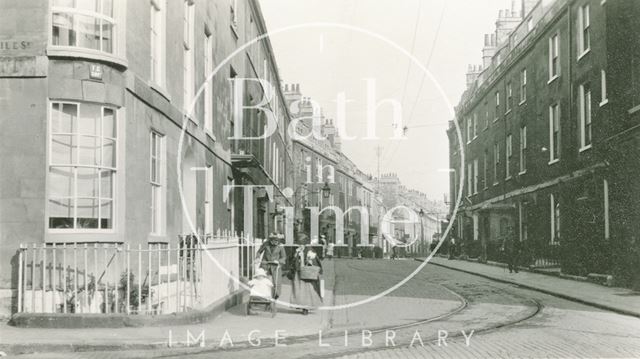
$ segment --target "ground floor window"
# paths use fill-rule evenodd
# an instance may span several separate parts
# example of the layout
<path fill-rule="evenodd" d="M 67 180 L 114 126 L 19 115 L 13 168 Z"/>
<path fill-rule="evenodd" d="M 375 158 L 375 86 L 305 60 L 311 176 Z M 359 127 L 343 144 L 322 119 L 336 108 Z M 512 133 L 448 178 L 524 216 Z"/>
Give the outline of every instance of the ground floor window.
<path fill-rule="evenodd" d="M 97 104 L 62 102 L 51 102 L 50 114 L 48 184 L 48 228 L 53 229 L 112 229 L 114 225 L 114 198 L 116 175 L 116 109 Z"/>

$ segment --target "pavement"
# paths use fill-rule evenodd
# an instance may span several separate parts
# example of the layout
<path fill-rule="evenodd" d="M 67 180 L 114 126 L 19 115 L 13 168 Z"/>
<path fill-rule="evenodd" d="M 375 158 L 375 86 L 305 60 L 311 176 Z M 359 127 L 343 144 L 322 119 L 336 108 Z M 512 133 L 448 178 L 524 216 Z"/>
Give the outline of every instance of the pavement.
<path fill-rule="evenodd" d="M 504 268 L 496 266 L 461 260 L 443 258 L 434 256 L 428 263 L 480 276 L 505 283 L 513 284 L 525 288 L 556 296 L 565 299 L 626 315 L 640 317 L 640 292 L 636 292 L 626 288 L 608 287 L 592 283 L 567 279 L 548 275 L 524 271 L 517 273 L 510 273 Z M 425 259 L 416 259 L 422 261 Z"/>
<path fill-rule="evenodd" d="M 243 304 L 230 309 L 209 322 L 200 324 L 127 328 L 92 328 L 70 329 L 22 328 L 11 326 L 6 323 L 0 324 L 0 350 L 10 354 L 54 352 L 82 352 L 102 350 L 144 350 L 193 345 L 218 346 L 222 343 L 237 346 L 249 345 L 249 340 L 268 342 L 273 342 L 276 336 L 292 339 L 312 336 L 317 337 L 320 330 L 327 336 L 366 327 L 373 329 L 390 325 L 404 325 L 420 319 L 436 318 L 456 310 L 461 306 L 460 300 L 452 294 L 442 293 L 445 289 L 425 286 L 419 291 L 397 295 L 380 297 L 363 305 L 351 306 L 357 302 L 367 300 L 387 288 L 378 286 L 377 275 L 370 273 L 366 280 L 361 278 L 363 272 L 348 267 L 349 260 L 323 261 L 325 284 L 324 306 L 338 305 L 343 307 L 337 310 L 316 310 L 303 317 L 301 311 L 284 305 L 279 305 L 276 317 L 272 318 L 270 312 L 254 307 L 252 316 L 245 316 Z M 285 277 L 280 299 L 288 301 L 291 291 L 291 285 Z M 380 260 L 363 260 L 358 262 L 369 268 L 376 268 L 381 264 Z M 341 279 L 350 285 L 343 285 L 334 296 L 336 281 Z M 341 274 L 336 276 L 336 267 L 340 267 Z"/>
<path fill-rule="evenodd" d="M 297 336 L 316 335 L 320 329 L 327 328 L 329 321 L 327 312 L 312 311 L 304 317 L 300 310 L 279 304 L 277 315 L 273 319 L 270 312 L 260 307 L 252 308 L 252 316 L 245 316 L 244 305 L 238 305 L 223 313 L 209 322 L 189 325 L 159 326 L 136 328 L 92 328 L 70 329 L 22 328 L 11 326 L 5 322 L 0 325 L 0 352 L 13 353 L 107 350 L 130 350 L 164 348 L 169 346 L 178 347 L 200 342 L 206 345 L 220 342 L 223 338 L 229 339 L 234 343 L 248 342 L 248 338 L 272 339 L 277 336 L 293 333 Z M 333 264 L 327 262 L 324 266 L 325 280 L 325 303 L 333 303 Z M 284 278 L 280 299 L 288 302 L 291 292 L 291 284 Z M 203 342 L 197 339 L 202 335 Z"/>

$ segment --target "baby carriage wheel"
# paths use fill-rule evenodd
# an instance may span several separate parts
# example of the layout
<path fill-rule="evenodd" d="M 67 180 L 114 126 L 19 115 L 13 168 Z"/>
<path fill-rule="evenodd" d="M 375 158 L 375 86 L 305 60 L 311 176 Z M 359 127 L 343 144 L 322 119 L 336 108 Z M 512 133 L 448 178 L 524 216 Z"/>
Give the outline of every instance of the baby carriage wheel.
<path fill-rule="evenodd" d="M 247 316 L 251 315 L 251 303 L 250 301 L 245 304 L 245 313 Z"/>
<path fill-rule="evenodd" d="M 277 307 L 275 302 L 273 302 L 270 304 L 271 316 L 274 317 L 275 317 L 277 312 Z"/>

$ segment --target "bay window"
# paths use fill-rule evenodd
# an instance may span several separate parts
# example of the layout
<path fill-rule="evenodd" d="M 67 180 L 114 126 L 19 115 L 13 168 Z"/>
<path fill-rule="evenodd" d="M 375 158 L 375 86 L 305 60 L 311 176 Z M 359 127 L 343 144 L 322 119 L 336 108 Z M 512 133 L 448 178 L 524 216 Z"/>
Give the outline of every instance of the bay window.
<path fill-rule="evenodd" d="M 51 102 L 51 108 L 49 144 L 50 148 L 48 175 L 48 229 L 99 230 L 114 229 L 114 198 L 116 175 L 116 155 L 117 125 L 115 109 L 96 104 L 61 102 Z"/>
<path fill-rule="evenodd" d="M 117 28 L 114 13 L 114 0 L 53 0 L 52 9 L 52 45 L 57 46 L 85 48 L 102 52 L 113 54 L 116 47 L 116 34 Z"/>

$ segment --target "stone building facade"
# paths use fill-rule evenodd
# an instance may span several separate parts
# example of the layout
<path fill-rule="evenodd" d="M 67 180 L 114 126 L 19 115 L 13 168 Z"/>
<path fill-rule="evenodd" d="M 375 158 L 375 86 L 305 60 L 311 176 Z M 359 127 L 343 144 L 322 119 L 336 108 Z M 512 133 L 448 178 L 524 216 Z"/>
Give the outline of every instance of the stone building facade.
<path fill-rule="evenodd" d="M 500 11 L 495 33 L 485 35 L 482 65 L 469 67 L 466 90 L 455 111 L 461 138 L 452 122 L 449 129 L 451 177 L 451 214 L 459 198 L 461 204 L 454 220 L 454 236 L 463 240 L 469 255 L 498 260 L 500 245 L 510 229 L 523 244 L 525 265 L 555 267 L 572 274 L 605 273 L 619 272 L 619 248 L 629 249 L 633 240 L 627 233 L 633 222 L 629 217 L 638 212 L 638 204 L 623 200 L 619 194 L 625 192 L 638 193 L 628 174 L 637 173 L 640 164 L 633 142 L 638 130 L 638 52 L 622 38 L 638 32 L 638 23 L 631 20 L 640 16 L 638 3 L 634 1 L 573 0 L 569 1 L 522 1 L 519 7 Z M 630 152 L 621 158 L 615 154 L 616 149 Z M 613 213 L 626 213 L 624 222 Z M 625 146 L 618 136 L 624 137 L 630 144 Z M 637 43 L 639 37 L 631 36 L 628 40 Z M 621 167 L 629 172 L 622 175 Z"/>
<path fill-rule="evenodd" d="M 179 236 L 197 231 L 208 236 L 219 230 L 233 230 L 257 237 L 277 228 L 276 205 L 266 202 L 267 195 L 281 205 L 289 203 L 280 193 L 291 181 L 291 142 L 285 130 L 289 122 L 274 55 L 267 37 L 227 59 L 238 47 L 267 32 L 259 5 L 255 0 L 157 0 L 141 1 L 25 0 L 0 3 L 0 94 L 2 134 L 0 157 L 0 226 L 2 314 L 8 314 L 15 306 L 17 251 L 20 243 L 126 243 L 131 245 L 176 244 Z M 264 111 L 247 108 L 265 96 L 265 90 L 272 95 L 268 107 L 277 119 L 273 134 L 265 139 L 231 139 L 240 125 L 244 136 L 258 136 L 266 121 Z M 253 228 L 246 228 L 245 193 L 238 188 L 226 199 L 223 185 L 274 185 L 273 193 L 254 188 Z M 273 85 L 270 92 L 264 82 L 231 80 L 235 78 L 263 79 Z"/>

